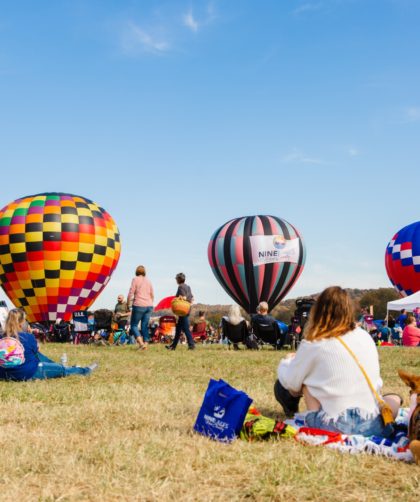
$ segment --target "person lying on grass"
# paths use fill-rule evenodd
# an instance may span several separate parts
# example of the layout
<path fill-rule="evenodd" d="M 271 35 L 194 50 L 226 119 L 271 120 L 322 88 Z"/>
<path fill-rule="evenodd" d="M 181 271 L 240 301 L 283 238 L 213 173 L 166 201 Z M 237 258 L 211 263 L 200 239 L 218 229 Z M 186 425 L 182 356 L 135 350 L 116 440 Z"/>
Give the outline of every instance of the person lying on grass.
<path fill-rule="evenodd" d="M 305 419 L 309 427 L 352 435 L 389 437 L 393 431 L 392 425 L 384 425 L 378 401 L 371 389 L 363 373 L 351 354 L 338 338 L 342 340 L 358 359 L 378 395 L 383 384 L 380 374 L 380 369 L 377 349 L 372 338 L 366 331 L 355 325 L 352 302 L 347 292 L 339 287 L 330 287 L 323 291 L 312 308 L 304 337 L 296 353 L 287 355 L 280 363 L 277 370 L 278 378 L 274 388 L 275 396 L 289 418 L 298 412 L 299 400 L 304 396 L 308 412 Z M 387 394 L 382 398 L 391 408 L 395 419 L 402 402 L 401 397 L 395 394 Z"/>
<path fill-rule="evenodd" d="M 22 332 L 26 319 L 26 313 L 22 310 L 13 309 L 9 313 L 5 325 L 5 329 L 0 340 L 0 380 L 7 380 L 20 381 L 40 379 L 48 379 L 69 376 L 73 374 L 88 375 L 98 368 L 98 362 L 95 362 L 91 365 L 87 367 L 66 367 L 51 360 L 39 352 L 39 346 L 33 334 Z"/>

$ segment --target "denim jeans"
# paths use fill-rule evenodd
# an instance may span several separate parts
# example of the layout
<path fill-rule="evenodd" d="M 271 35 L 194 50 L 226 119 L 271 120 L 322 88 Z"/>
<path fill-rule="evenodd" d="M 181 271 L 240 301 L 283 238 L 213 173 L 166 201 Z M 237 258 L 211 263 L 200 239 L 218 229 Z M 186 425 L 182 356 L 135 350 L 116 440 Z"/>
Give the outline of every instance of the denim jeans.
<path fill-rule="evenodd" d="M 153 310 L 153 306 L 147 307 L 133 306 L 131 316 L 131 329 L 136 339 L 142 336 L 144 342 L 149 342 L 149 337 L 148 324 L 151 314 Z M 141 320 L 141 335 L 138 328 L 138 324 Z"/>
<path fill-rule="evenodd" d="M 123 320 L 123 321 L 118 322 L 118 329 L 124 329 L 124 331 L 127 324 L 127 320 Z"/>
<path fill-rule="evenodd" d="M 56 363 L 48 358 L 44 355 L 38 352 L 35 354 L 40 363 L 35 374 L 31 378 L 30 380 L 41 379 L 49 379 L 69 376 L 75 374 L 87 375 L 90 372 L 88 368 L 84 368 L 66 367 L 61 364 Z"/>
<path fill-rule="evenodd" d="M 310 412 L 306 415 L 305 420 L 306 424 L 310 427 L 350 435 L 358 434 L 366 437 L 375 436 L 386 438 L 390 436 L 393 431 L 393 427 L 389 424 L 385 426 L 381 413 L 374 418 L 370 418 L 362 419 L 359 408 L 348 409 L 335 420 L 328 416 L 322 408 L 317 411 Z"/>
<path fill-rule="evenodd" d="M 181 335 L 181 331 L 183 331 L 187 337 L 189 348 L 195 348 L 195 344 L 189 327 L 189 314 L 178 318 L 178 321 L 176 325 L 175 336 L 172 345 L 175 349 L 179 341 Z"/>

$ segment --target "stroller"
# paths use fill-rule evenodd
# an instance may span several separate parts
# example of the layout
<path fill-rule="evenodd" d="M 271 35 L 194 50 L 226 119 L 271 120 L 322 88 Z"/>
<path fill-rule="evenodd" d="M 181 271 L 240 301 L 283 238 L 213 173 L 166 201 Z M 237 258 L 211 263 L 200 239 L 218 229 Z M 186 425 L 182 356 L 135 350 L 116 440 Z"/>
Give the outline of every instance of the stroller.
<path fill-rule="evenodd" d="M 176 321 L 176 317 L 169 315 L 165 315 L 160 317 L 159 321 L 159 325 L 156 329 L 151 340 L 154 343 L 172 343 L 173 339 L 175 335 Z"/>
<path fill-rule="evenodd" d="M 315 299 L 311 298 L 302 298 L 295 301 L 296 306 L 295 315 L 291 319 L 291 323 L 289 326 L 288 344 L 290 344 L 292 350 L 296 350 L 299 345 L 301 340 L 303 336 L 303 330 L 307 321 L 308 321 L 310 310 L 315 303 Z"/>
<path fill-rule="evenodd" d="M 82 344 L 88 344 L 92 341 L 93 337 L 92 338 L 93 325 L 89 323 L 89 317 L 93 315 L 88 311 L 74 311 L 73 314 L 73 342 L 75 345 Z"/>

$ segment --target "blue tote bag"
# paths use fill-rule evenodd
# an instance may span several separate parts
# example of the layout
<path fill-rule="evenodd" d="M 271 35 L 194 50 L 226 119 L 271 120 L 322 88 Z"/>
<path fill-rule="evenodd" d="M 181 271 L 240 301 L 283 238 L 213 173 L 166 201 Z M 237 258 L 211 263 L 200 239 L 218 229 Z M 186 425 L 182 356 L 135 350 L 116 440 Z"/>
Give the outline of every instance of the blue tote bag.
<path fill-rule="evenodd" d="M 238 391 L 222 380 L 216 381 L 211 379 L 206 392 L 203 403 L 194 426 L 194 430 L 215 440 L 222 442 L 232 442 L 240 432 L 247 412 L 252 401 L 243 391 Z"/>

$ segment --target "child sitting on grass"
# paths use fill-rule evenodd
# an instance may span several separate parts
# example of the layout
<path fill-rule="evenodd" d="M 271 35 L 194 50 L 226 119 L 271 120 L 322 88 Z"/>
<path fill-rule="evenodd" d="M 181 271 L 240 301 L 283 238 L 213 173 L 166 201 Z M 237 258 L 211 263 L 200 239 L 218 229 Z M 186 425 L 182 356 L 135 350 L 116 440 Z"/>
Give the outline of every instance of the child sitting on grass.
<path fill-rule="evenodd" d="M 26 313 L 22 310 L 13 309 L 9 313 L 5 325 L 5 329 L 0 340 L 0 380 L 25 381 L 25 380 L 46 379 L 69 376 L 73 374 L 78 374 L 85 375 L 89 374 L 98 368 L 98 362 L 95 362 L 91 365 L 87 367 L 66 367 L 60 364 L 54 362 L 39 352 L 38 344 L 34 336 L 30 333 L 21 332 L 26 320 Z"/>
<path fill-rule="evenodd" d="M 298 410 L 300 396 L 304 396 L 308 412 L 305 419 L 309 427 L 352 435 L 389 437 L 393 431 L 392 424 L 385 425 L 380 410 L 379 403 L 362 371 L 351 354 L 338 338 L 342 340 L 358 359 L 378 395 L 383 384 L 380 374 L 380 369 L 377 349 L 370 335 L 355 324 L 352 302 L 347 292 L 339 287 L 330 287 L 321 293 L 311 311 L 304 339 L 295 354 L 289 354 L 281 361 L 277 371 L 278 377 L 274 390 L 276 399 L 282 406 L 287 416 L 293 416 Z M 394 419 L 403 400 L 396 394 L 387 394 L 382 398 L 391 408 Z"/>

